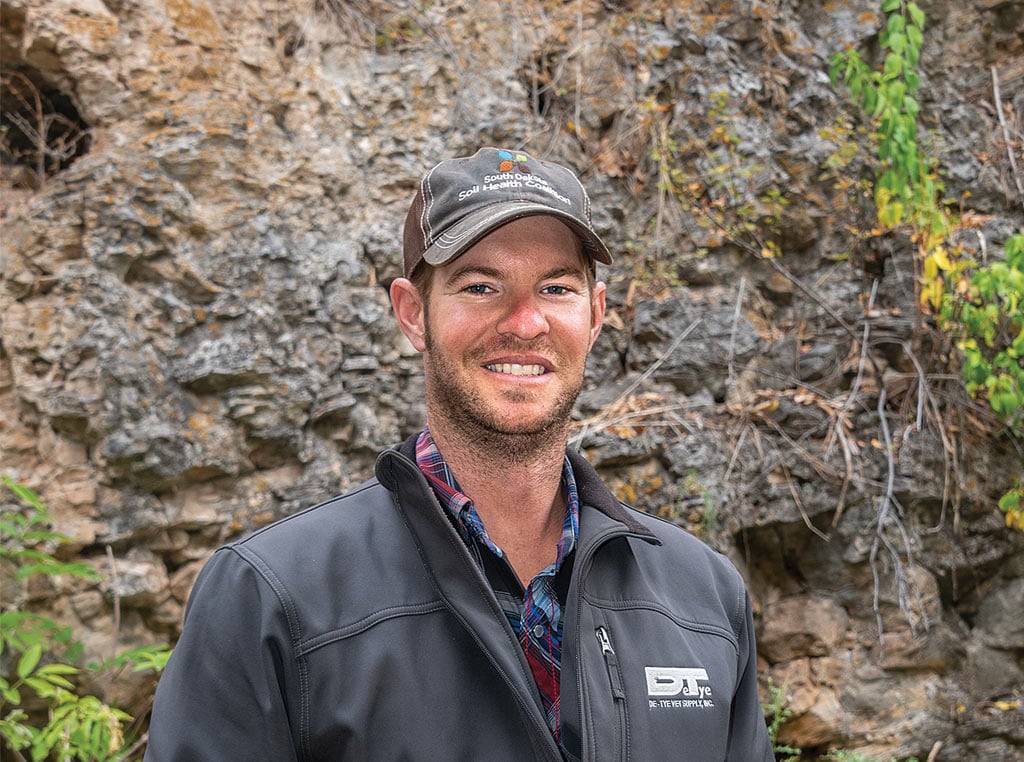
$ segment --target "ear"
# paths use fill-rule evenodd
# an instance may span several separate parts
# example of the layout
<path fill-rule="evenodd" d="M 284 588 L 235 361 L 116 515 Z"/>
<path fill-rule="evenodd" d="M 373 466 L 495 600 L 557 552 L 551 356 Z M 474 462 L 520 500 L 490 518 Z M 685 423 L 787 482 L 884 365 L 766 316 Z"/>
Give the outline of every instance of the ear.
<path fill-rule="evenodd" d="M 395 278 L 389 289 L 392 307 L 401 329 L 410 342 L 418 351 L 423 352 L 426 346 L 425 337 L 425 324 L 424 317 L 425 313 L 421 296 L 415 286 L 407 278 Z"/>
<path fill-rule="evenodd" d="M 591 350 L 601 331 L 606 309 L 606 284 L 600 281 L 595 283 L 591 299 L 591 319 L 592 323 L 591 327 L 590 348 Z"/>

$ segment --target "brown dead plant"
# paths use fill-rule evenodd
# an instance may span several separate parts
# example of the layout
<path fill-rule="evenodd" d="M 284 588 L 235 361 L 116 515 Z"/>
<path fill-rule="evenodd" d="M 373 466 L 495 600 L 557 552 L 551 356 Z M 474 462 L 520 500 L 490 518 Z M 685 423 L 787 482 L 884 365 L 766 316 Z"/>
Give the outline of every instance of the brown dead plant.
<path fill-rule="evenodd" d="M 56 109 L 29 77 L 18 71 L 0 68 L 0 100 L 3 104 L 3 128 L 0 132 L 0 156 L 5 164 L 13 164 L 23 167 L 25 171 L 13 180 L 14 185 L 39 190 L 45 185 L 46 178 L 56 173 L 80 152 L 82 143 L 88 139 L 88 132 L 78 123 Z"/>

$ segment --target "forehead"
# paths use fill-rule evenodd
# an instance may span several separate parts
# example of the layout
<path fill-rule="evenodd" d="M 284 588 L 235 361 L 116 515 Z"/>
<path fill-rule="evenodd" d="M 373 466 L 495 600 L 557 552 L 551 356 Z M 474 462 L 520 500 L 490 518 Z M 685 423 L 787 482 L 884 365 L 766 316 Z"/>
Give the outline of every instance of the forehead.
<path fill-rule="evenodd" d="M 554 217 L 538 215 L 515 220 L 491 232 L 467 250 L 462 256 L 438 269 L 450 277 L 457 273 L 482 267 L 501 270 L 545 271 L 549 269 L 586 271 L 590 261 L 583 252 L 582 244 L 577 235 L 565 224 Z"/>

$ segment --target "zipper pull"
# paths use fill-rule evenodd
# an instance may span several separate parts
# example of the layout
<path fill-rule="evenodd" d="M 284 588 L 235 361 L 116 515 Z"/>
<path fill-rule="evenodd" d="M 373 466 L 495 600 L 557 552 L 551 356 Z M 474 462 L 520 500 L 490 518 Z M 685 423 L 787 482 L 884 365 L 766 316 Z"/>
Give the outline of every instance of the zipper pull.
<path fill-rule="evenodd" d="M 613 698 L 621 701 L 625 699 L 625 692 L 620 673 L 616 654 L 611 644 L 609 633 L 606 627 L 602 625 L 596 628 L 596 636 L 599 642 L 609 679 Z"/>

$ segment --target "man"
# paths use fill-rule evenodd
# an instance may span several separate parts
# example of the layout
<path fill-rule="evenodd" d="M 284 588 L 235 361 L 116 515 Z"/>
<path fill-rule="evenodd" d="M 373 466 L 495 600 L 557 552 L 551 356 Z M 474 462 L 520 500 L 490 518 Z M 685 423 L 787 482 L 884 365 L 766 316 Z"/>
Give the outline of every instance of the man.
<path fill-rule="evenodd" d="M 403 277 L 389 289 L 399 327 L 424 358 L 427 427 L 377 460 L 376 477 L 346 496 L 330 500 L 218 551 L 196 581 L 182 635 L 156 693 L 147 760 L 696 760 L 773 760 L 757 694 L 751 608 L 740 576 L 728 562 L 679 528 L 618 503 L 583 457 L 566 449 L 570 414 L 605 313 L 605 284 L 595 281 L 596 262 L 611 263 L 609 252 L 592 228 L 588 195 L 570 170 L 523 153 L 484 148 L 471 157 L 440 162 L 423 178 L 406 219 Z"/>

